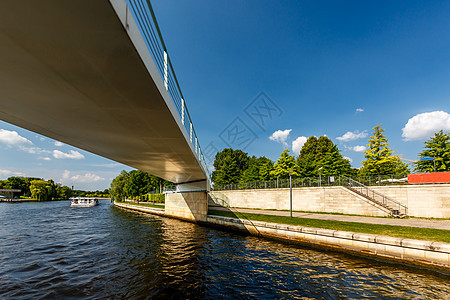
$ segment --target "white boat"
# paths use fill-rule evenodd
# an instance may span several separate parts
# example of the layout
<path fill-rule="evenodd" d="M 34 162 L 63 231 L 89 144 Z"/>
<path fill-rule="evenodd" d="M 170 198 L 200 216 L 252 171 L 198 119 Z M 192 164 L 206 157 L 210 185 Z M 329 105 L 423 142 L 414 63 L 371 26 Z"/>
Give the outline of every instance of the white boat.
<path fill-rule="evenodd" d="M 74 197 L 69 199 L 71 199 L 71 207 L 90 207 L 95 206 L 99 204 L 98 199 L 93 197 Z"/>

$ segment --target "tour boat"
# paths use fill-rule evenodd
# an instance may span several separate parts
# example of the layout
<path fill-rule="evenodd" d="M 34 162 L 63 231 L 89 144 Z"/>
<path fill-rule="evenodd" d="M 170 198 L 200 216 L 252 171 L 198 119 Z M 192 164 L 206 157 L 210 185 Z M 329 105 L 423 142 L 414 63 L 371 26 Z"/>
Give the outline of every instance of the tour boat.
<path fill-rule="evenodd" d="M 75 197 L 71 198 L 71 207 L 90 207 L 95 206 L 99 204 L 98 199 L 93 197 Z"/>

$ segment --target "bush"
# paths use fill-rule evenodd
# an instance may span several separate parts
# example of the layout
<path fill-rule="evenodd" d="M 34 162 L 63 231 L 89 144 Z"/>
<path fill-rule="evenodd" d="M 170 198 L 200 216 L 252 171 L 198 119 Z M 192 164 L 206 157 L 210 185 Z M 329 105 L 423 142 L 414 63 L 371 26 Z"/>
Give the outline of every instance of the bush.
<path fill-rule="evenodd" d="M 157 193 L 155 194 L 148 194 L 139 196 L 139 198 L 141 201 L 157 203 L 165 203 L 165 195 L 161 193 Z"/>

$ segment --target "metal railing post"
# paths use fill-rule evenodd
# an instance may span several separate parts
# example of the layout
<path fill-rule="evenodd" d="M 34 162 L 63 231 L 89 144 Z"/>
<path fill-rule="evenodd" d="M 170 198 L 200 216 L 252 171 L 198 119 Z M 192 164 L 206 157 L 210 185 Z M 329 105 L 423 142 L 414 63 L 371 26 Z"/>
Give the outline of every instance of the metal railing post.
<path fill-rule="evenodd" d="M 193 136 L 192 138 L 193 130 L 193 126 L 191 121 L 190 124 L 190 141 L 192 144 L 193 140 Z"/>
<path fill-rule="evenodd" d="M 166 51 L 164 51 L 164 84 L 167 91 L 168 89 L 168 55 Z"/>
<path fill-rule="evenodd" d="M 195 141 L 195 151 L 198 156 L 198 140 L 196 136 Z"/>
<path fill-rule="evenodd" d="M 185 103 L 183 98 L 181 98 L 181 117 L 182 123 L 184 126 L 185 122 L 184 120 L 185 118 Z"/>

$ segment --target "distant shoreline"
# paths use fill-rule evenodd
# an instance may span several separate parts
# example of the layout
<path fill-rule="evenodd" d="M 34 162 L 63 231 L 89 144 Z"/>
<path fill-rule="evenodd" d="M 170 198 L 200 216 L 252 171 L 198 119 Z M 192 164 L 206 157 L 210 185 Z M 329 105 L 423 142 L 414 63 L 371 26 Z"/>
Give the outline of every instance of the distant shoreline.
<path fill-rule="evenodd" d="M 0 202 L 3 203 L 15 203 L 32 202 L 46 202 L 63 201 L 70 201 L 70 199 L 64 199 L 50 200 L 42 201 L 34 199 L 0 199 Z M 102 198 L 96 197 L 97 199 L 102 200 L 108 200 L 111 198 Z"/>

